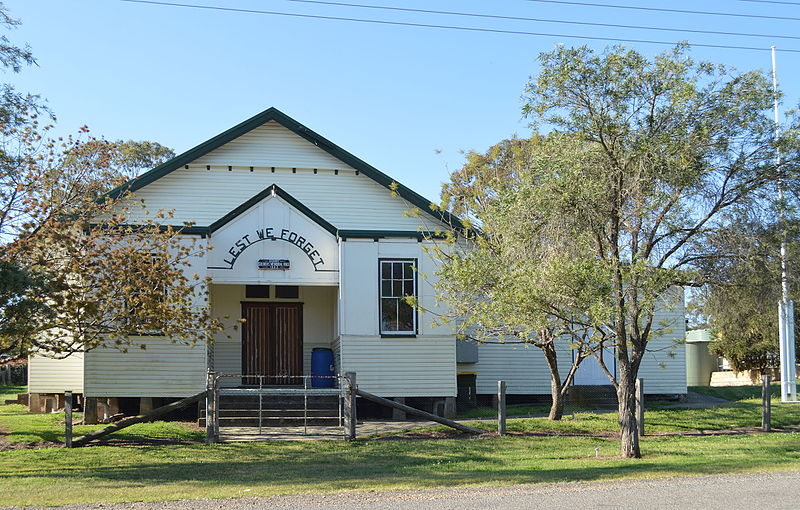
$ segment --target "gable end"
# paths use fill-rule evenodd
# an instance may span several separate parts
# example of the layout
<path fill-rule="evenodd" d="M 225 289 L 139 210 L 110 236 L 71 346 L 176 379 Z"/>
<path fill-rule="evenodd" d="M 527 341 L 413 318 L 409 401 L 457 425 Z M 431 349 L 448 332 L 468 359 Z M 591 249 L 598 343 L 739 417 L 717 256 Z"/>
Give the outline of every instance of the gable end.
<path fill-rule="evenodd" d="M 196 160 L 227 143 L 270 121 L 274 121 L 360 172 L 387 189 L 394 191 L 400 196 L 424 212 L 443 222 L 459 227 L 464 227 L 458 218 L 446 211 L 431 210 L 432 201 L 428 200 L 342 148 L 273 107 L 256 115 L 141 175 L 110 191 L 107 196 L 115 198 L 126 192 L 134 192 L 170 173 Z"/>

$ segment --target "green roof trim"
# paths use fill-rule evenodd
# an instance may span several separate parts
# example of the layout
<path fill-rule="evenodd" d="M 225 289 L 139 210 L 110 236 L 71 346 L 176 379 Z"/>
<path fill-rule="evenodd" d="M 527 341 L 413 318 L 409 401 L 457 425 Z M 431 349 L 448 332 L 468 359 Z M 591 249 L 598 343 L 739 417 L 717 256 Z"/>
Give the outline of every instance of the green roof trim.
<path fill-rule="evenodd" d="M 274 121 L 312 143 L 316 146 L 388 189 L 394 191 L 400 196 L 421 210 L 448 224 L 463 228 L 461 221 L 455 216 L 446 211 L 434 210 L 430 207 L 433 203 L 347 151 L 273 107 L 271 107 L 168 161 L 110 191 L 108 195 L 115 198 L 124 192 L 133 192 L 184 166 L 227 143 L 270 121 Z"/>
<path fill-rule="evenodd" d="M 213 233 L 259 203 L 266 198 L 272 196 L 278 196 L 287 202 L 293 207 L 305 215 L 310 219 L 335 236 L 338 229 L 314 212 L 281 188 L 275 184 L 272 184 L 231 211 L 224 216 L 207 227 L 208 233 Z"/>
<path fill-rule="evenodd" d="M 426 231 L 407 231 L 385 230 L 338 230 L 338 236 L 343 239 L 354 238 L 368 239 L 371 238 L 375 239 L 382 238 L 412 238 L 420 240 L 439 238 L 443 236 L 434 232 Z"/>

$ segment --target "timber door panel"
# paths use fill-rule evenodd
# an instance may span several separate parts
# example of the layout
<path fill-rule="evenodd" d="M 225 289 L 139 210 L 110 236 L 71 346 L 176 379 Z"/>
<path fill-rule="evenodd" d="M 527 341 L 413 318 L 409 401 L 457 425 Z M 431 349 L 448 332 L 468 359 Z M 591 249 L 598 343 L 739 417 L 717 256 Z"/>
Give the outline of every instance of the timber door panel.
<path fill-rule="evenodd" d="M 245 320 L 242 331 L 242 364 L 244 375 L 253 376 L 263 375 L 263 384 L 277 385 L 303 384 L 298 376 L 303 376 L 302 313 L 302 303 L 242 303 L 242 316 Z M 257 377 L 244 378 L 244 384 L 251 385 L 260 384 Z"/>

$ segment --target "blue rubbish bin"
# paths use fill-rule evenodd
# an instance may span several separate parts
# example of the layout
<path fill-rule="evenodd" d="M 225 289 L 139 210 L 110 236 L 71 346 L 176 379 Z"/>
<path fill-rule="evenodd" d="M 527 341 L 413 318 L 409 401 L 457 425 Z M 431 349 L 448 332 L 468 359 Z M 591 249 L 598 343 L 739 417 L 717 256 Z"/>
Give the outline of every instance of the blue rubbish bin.
<path fill-rule="evenodd" d="M 335 372 L 333 352 L 330 348 L 314 348 L 312 351 L 311 362 L 312 388 L 330 388 L 334 387 L 334 377 Z"/>

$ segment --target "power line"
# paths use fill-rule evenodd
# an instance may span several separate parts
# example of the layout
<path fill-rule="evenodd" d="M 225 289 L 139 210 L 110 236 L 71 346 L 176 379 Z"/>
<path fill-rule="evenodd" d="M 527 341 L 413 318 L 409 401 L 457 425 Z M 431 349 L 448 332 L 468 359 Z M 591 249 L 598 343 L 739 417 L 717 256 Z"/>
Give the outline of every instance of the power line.
<path fill-rule="evenodd" d="M 150 0 L 119 0 L 123 2 L 159 6 L 165 6 L 231 12 L 312 19 L 358 22 L 362 23 L 412 27 L 442 29 L 462 31 L 517 35 L 579 39 L 617 42 L 623 42 L 675 46 L 676 42 L 639 39 L 619 38 L 581 35 L 562 34 L 472 27 L 404 22 L 383 20 L 317 15 L 225 7 Z M 759 51 L 770 51 L 770 48 L 730 45 L 690 43 L 690 46 L 723 49 L 729 49 Z M 783 49 L 779 51 L 793 53 L 800 53 L 800 49 Z"/>
<path fill-rule="evenodd" d="M 318 0 L 288 0 L 289 2 L 311 4 L 337 6 L 379 10 L 434 14 L 493 19 L 563 24 L 604 27 L 661 31 L 734 36 L 800 40 L 800 36 L 732 32 L 691 29 L 671 28 L 648 26 L 614 24 L 551 19 L 474 13 L 395 7 L 347 3 Z"/>
<path fill-rule="evenodd" d="M 738 0 L 738 1 L 754 3 L 759 3 L 776 4 L 785 5 L 800 6 L 800 2 L 781 1 L 775 0 Z"/>
<path fill-rule="evenodd" d="M 549 3 L 572 5 L 598 7 L 647 11 L 707 15 L 764 19 L 795 21 L 800 21 L 800 17 L 790 17 L 747 14 L 731 13 L 708 11 L 699 11 L 659 8 L 636 6 L 626 6 L 610 4 L 584 2 L 561 0 L 526 0 L 530 2 Z"/>

